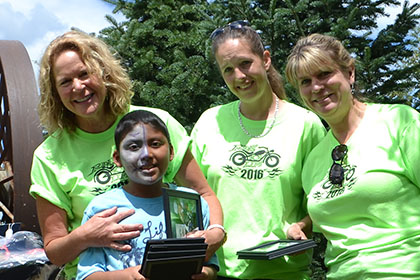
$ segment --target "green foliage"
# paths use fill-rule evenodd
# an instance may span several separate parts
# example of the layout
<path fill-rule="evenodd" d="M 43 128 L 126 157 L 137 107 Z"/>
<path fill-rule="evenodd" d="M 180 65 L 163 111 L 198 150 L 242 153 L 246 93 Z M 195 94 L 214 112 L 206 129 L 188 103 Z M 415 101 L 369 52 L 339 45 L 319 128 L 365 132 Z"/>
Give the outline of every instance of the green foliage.
<path fill-rule="evenodd" d="M 407 69 L 411 75 L 407 76 L 401 78 L 405 83 L 412 86 L 407 90 L 401 90 L 395 89 L 391 92 L 390 97 L 395 100 L 404 100 L 414 108 L 420 111 L 420 46 L 420 24 L 418 24 L 414 30 L 410 34 L 410 36 L 413 54 L 409 57 L 406 58 L 397 64 L 397 68 L 403 69 Z"/>
<path fill-rule="evenodd" d="M 419 64 L 408 60 L 413 57 L 413 50 L 418 49 L 418 37 L 408 35 L 418 23 L 420 3 L 409 6 L 408 1 L 402 4 L 397 0 L 281 0 L 254 1 L 248 0 L 216 0 L 212 1 L 198 0 L 129 0 L 103 0 L 114 5 L 114 13 L 120 12 L 126 17 L 127 21 L 119 22 L 107 15 L 110 26 L 100 31 L 100 37 L 115 49 L 133 80 L 135 95 L 132 103 L 162 108 L 168 111 L 190 130 L 202 112 L 209 107 L 226 103 L 235 99 L 224 84 L 210 54 L 210 43 L 209 36 L 214 29 L 234 20 L 243 19 L 249 20 L 254 28 L 262 31 L 261 35 L 266 46 L 271 51 L 273 65 L 282 72 L 290 50 L 300 37 L 317 32 L 331 35 L 339 38 L 357 59 L 357 83 L 362 93 L 371 99 L 383 102 L 402 102 L 407 99 L 415 108 L 419 108 L 418 93 L 418 78 Z M 401 5 L 401 11 L 394 23 L 374 35 L 373 30 L 377 28 L 376 19 L 380 16 L 385 16 L 384 7 Z M 292 101 L 298 102 L 293 88 L 286 83 L 286 90 Z"/>
<path fill-rule="evenodd" d="M 388 26 L 383 30 L 380 31 L 378 35 L 369 45 L 365 47 L 364 52 L 359 52 L 358 58 L 360 62 L 357 69 L 358 71 L 359 84 L 364 88 L 367 96 L 375 98 L 380 101 L 390 103 L 403 101 L 391 93 L 394 91 L 408 92 L 414 86 L 413 79 L 415 72 L 419 70 L 419 65 L 407 65 L 403 68 L 401 62 L 413 55 L 413 46 L 416 42 L 408 36 L 409 32 L 415 28 L 420 15 L 415 13 L 420 8 L 420 4 L 414 4 L 411 8 L 405 1 L 401 14 L 399 14 L 394 24 Z"/>
<path fill-rule="evenodd" d="M 210 24 L 210 5 L 205 1 L 180 1 L 156 0 L 154 1 L 107 1 L 115 5 L 115 12 L 119 11 L 126 16 L 127 21 L 120 23 L 110 20 L 111 26 L 101 31 L 101 37 L 117 51 L 133 80 L 135 95 L 132 103 L 166 109 L 183 124 L 189 130 L 204 110 L 211 106 L 225 103 L 232 99 L 221 78 L 208 55 L 208 35 L 215 26 Z"/>

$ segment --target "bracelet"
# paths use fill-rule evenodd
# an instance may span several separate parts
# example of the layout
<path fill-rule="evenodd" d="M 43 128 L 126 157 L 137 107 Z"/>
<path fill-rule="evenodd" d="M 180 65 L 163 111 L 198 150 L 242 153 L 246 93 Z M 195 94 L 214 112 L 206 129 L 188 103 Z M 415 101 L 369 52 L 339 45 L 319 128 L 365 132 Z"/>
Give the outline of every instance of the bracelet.
<path fill-rule="evenodd" d="M 214 228 L 218 228 L 222 230 L 224 233 L 224 237 L 222 242 L 221 245 L 222 246 L 226 243 L 227 239 L 227 233 L 222 225 L 218 224 L 213 224 L 209 226 L 208 225 L 207 230 L 210 230 Z"/>
<path fill-rule="evenodd" d="M 210 230 L 214 228 L 218 228 L 221 229 L 225 234 L 226 232 L 223 226 L 219 224 L 212 224 L 206 228 L 208 229 L 206 230 Z"/>

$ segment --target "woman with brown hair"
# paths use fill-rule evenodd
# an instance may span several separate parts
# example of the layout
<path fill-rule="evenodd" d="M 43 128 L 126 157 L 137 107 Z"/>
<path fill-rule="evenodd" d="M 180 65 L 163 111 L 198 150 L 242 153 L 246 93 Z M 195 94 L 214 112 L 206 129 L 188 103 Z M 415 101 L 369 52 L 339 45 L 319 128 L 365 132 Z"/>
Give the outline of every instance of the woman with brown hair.
<path fill-rule="evenodd" d="M 301 219 L 306 215 L 303 190 L 301 186 L 301 169 L 306 158 L 310 151 L 324 136 L 325 130 L 319 118 L 314 114 L 287 101 L 281 77 L 272 65 L 270 53 L 266 50 L 258 33 L 245 21 L 237 21 L 215 30 L 211 36 L 213 53 L 219 70 L 227 86 L 239 100 L 209 109 L 202 114 L 192 131 L 193 145 L 193 152 L 207 180 L 221 202 L 225 215 L 225 227 L 229 237 L 226 243 L 217 252 L 220 264 L 219 279 L 309 279 L 309 264 L 311 260 L 311 250 L 298 256 L 287 256 L 271 260 L 254 260 L 238 259 L 236 252 L 265 242 L 287 238 L 286 229 Z M 307 238 L 303 234 L 300 238 Z"/>

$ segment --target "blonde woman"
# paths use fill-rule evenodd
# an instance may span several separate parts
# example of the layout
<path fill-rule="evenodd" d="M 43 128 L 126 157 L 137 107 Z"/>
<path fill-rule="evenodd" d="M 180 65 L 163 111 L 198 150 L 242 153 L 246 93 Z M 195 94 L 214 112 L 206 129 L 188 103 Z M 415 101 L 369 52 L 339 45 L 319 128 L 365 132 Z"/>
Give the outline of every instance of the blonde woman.
<path fill-rule="evenodd" d="M 67 264 L 65 268 L 66 278 L 71 279 L 76 276 L 77 256 L 88 247 L 107 247 L 127 251 L 131 249 L 129 245 L 125 245 L 119 241 L 137 237 L 144 228 L 141 224 L 119 225 L 118 222 L 134 212 L 127 211 L 116 214 L 116 207 L 97 214 L 85 224 L 80 226 L 84 209 L 93 197 L 110 189 L 121 187 L 128 181 L 124 171 L 112 162 L 112 154 L 115 149 L 113 138 L 115 128 L 118 121 L 128 111 L 140 108 L 129 105 L 132 94 L 129 78 L 117 59 L 113 56 L 106 45 L 99 39 L 78 31 L 70 31 L 52 41 L 45 51 L 40 67 L 40 78 L 41 99 L 38 109 L 41 121 L 48 131 L 49 137 L 35 150 L 31 175 L 32 181 L 30 192 L 36 199 L 38 216 L 47 255 L 53 264 L 60 265 Z M 218 200 L 208 185 L 189 149 L 190 140 L 182 126 L 164 110 L 141 107 L 156 113 L 168 127 L 172 140 L 176 145 L 174 159 L 170 164 L 164 178 L 168 183 L 174 180 L 183 185 L 193 187 L 208 201 L 211 213 L 211 223 L 222 224 L 223 216 Z M 210 246 L 209 257 L 223 241 L 225 233 L 216 226 L 204 233 Z"/>
<path fill-rule="evenodd" d="M 420 203 L 420 150 L 417 148 L 420 142 L 420 114 L 409 106 L 397 104 L 375 104 L 363 101 L 357 95 L 355 88 L 356 77 L 355 68 L 355 60 L 338 40 L 330 36 L 319 34 L 313 34 L 299 40 L 289 56 L 286 70 L 287 78 L 296 88 L 305 105 L 327 122 L 330 128 L 328 134 L 313 150 L 305 163 L 302 174 L 303 187 L 308 198 L 308 211 L 315 230 L 323 233 L 328 241 L 325 258 L 328 279 L 420 279 L 420 217 L 418 207 Z"/>

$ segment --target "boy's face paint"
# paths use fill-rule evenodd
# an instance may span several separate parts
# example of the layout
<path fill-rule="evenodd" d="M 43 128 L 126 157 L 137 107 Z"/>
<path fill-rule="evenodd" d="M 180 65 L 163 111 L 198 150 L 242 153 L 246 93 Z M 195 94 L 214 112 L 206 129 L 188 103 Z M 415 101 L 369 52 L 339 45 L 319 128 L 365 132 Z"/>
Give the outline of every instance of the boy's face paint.
<path fill-rule="evenodd" d="M 138 162 L 139 167 L 142 167 L 147 165 L 147 161 L 149 156 L 147 141 L 147 136 L 146 138 L 147 132 L 147 131 L 144 126 L 144 124 L 141 124 L 141 128 L 139 130 L 139 134 L 140 134 L 139 138 L 142 138 L 143 142 L 143 146 L 140 147 L 139 160 L 139 164 Z"/>
<path fill-rule="evenodd" d="M 132 182 L 142 185 L 152 185 L 160 182 L 167 169 L 170 159 L 170 147 L 166 136 L 160 131 L 147 124 L 142 124 L 142 123 L 135 126 L 123 139 L 120 144 L 119 158 L 121 163 L 124 168 L 126 173 Z"/>

